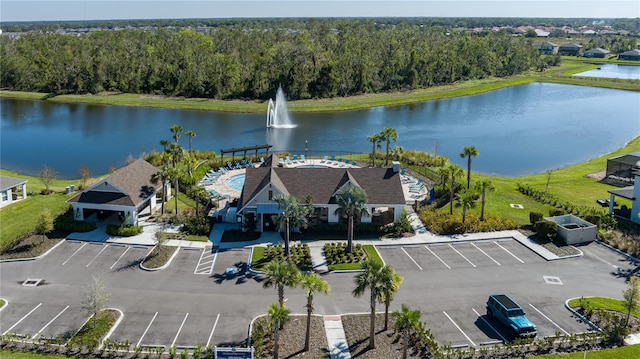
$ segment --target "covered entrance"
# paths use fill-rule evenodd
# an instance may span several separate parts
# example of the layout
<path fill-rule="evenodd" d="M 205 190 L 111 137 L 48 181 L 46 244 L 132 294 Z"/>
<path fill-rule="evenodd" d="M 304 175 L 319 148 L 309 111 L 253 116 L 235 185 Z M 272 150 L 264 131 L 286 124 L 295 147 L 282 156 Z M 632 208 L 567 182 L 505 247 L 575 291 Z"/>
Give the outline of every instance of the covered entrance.
<path fill-rule="evenodd" d="M 262 232 L 277 231 L 277 224 L 274 220 L 274 216 L 276 216 L 282 211 L 278 209 L 277 203 L 266 203 L 262 204 L 257 204 L 257 212 L 260 223 L 259 224 Z"/>

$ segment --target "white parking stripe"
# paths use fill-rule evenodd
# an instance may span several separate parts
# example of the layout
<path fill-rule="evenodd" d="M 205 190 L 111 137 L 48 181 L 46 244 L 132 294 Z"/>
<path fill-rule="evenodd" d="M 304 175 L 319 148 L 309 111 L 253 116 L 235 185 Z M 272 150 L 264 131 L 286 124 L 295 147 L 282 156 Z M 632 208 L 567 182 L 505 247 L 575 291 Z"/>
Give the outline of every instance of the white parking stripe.
<path fill-rule="evenodd" d="M 424 270 L 423 269 L 408 253 L 404 248 L 405 247 L 401 247 L 401 249 L 413 262 L 420 270 Z"/>
<path fill-rule="evenodd" d="M 571 334 L 562 328 L 556 323 L 534 306 L 533 304 L 529 303 L 530 306 L 546 319 L 556 327 L 560 330 L 566 335 L 568 336 Z"/>
<path fill-rule="evenodd" d="M 19 324 L 31 314 L 40 307 L 43 303 L 40 303 L 28 313 L 24 316 L 17 322 L 2 334 L 2 335 L 6 335 L 8 333 L 15 327 Z"/>
<path fill-rule="evenodd" d="M 462 257 L 475 268 L 476 268 L 476 265 L 473 263 L 461 253 L 450 244 L 448 244 L 448 246 Z"/>
<path fill-rule="evenodd" d="M 183 320 L 181 325 L 180 326 L 176 335 L 170 347 L 172 347 L 174 346 L 181 331 L 189 315 L 187 312 Z"/>
<path fill-rule="evenodd" d="M 42 330 L 43 331 L 54 321 L 67 310 L 70 306 L 68 304 L 61 312 L 52 319 L 39 331 L 31 338 L 34 339 L 41 334 Z"/>
<path fill-rule="evenodd" d="M 217 255 L 217 249 L 215 253 L 206 255 L 207 251 L 203 250 L 195 270 L 194 269 L 194 274 L 211 274 L 213 271 L 213 266 L 215 262 Z"/>
<path fill-rule="evenodd" d="M 498 330 L 494 327 L 480 314 L 473 308 L 472 307 L 473 312 L 481 319 L 504 341 L 502 342 L 507 342 L 507 340 L 502 336 Z"/>
<path fill-rule="evenodd" d="M 87 263 L 86 267 L 90 267 L 89 266 L 103 251 L 108 247 L 107 245 L 103 245 L 103 246 L 102 250 L 99 251 L 89 263 Z"/>
<path fill-rule="evenodd" d="M 426 245 L 425 244 L 425 248 L 427 248 L 431 254 L 432 254 L 444 265 L 449 269 L 451 269 L 451 267 L 445 262 L 436 254 Z"/>
<path fill-rule="evenodd" d="M 85 246 L 86 246 L 88 242 L 86 242 L 76 250 L 66 261 L 61 264 L 64 265 L 74 256 Z"/>
<path fill-rule="evenodd" d="M 211 341 L 215 330 L 219 319 L 220 317 L 220 313 L 218 313 L 218 314 L 215 321 L 211 332 L 207 342 L 205 346 L 205 347 L 209 347 Z"/>
<path fill-rule="evenodd" d="M 119 261 L 119 260 L 123 258 L 124 256 L 128 251 L 131 247 L 127 246 L 125 251 L 122 254 L 113 264 L 110 268 L 111 269 L 113 269 Z"/>
<path fill-rule="evenodd" d="M 136 345 L 136 347 L 138 347 L 140 346 L 143 339 L 146 334 L 150 328 L 153 322 L 157 316 L 158 315 L 158 311 L 157 313 L 156 311 L 153 317 L 145 330 L 139 340 Z"/>
<path fill-rule="evenodd" d="M 475 347 L 476 345 L 467 335 L 446 312 L 447 311 L 443 311 L 444 314 L 465 337 L 472 345 L 473 346 Z"/>
<path fill-rule="evenodd" d="M 473 246 L 481 252 L 495 263 L 500 266 L 501 264 L 493 258 L 483 250 L 476 245 L 475 243 L 471 243 L 472 247 Z"/>
<path fill-rule="evenodd" d="M 502 249 L 519 261 L 522 263 L 526 263 L 512 253 L 507 249 L 500 245 L 497 241 L 493 241 L 494 245 L 495 244 Z"/>

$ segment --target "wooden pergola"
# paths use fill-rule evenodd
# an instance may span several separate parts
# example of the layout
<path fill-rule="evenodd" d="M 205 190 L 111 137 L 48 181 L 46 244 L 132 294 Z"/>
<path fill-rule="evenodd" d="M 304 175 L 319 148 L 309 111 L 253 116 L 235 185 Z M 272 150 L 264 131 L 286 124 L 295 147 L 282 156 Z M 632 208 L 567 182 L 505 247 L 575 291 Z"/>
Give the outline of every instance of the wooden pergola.
<path fill-rule="evenodd" d="M 268 156 L 269 150 L 274 146 L 267 144 L 262 145 L 258 145 L 241 147 L 236 148 L 222 149 L 220 150 L 221 166 L 224 162 L 224 153 L 232 153 L 232 162 L 235 161 L 235 153 L 239 152 L 243 152 L 243 158 L 246 158 L 247 151 L 255 151 L 255 157 L 257 158 L 259 150 L 266 150 L 266 156 Z"/>

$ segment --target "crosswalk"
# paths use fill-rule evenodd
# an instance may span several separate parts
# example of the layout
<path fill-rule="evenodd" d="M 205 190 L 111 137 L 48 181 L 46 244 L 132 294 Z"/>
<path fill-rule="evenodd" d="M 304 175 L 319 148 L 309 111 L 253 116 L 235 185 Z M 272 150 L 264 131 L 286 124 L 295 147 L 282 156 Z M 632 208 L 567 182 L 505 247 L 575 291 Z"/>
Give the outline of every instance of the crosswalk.
<path fill-rule="evenodd" d="M 194 271 L 194 274 L 210 275 L 212 273 L 215 262 L 217 258 L 218 250 L 213 251 L 206 247 L 203 251 Z"/>

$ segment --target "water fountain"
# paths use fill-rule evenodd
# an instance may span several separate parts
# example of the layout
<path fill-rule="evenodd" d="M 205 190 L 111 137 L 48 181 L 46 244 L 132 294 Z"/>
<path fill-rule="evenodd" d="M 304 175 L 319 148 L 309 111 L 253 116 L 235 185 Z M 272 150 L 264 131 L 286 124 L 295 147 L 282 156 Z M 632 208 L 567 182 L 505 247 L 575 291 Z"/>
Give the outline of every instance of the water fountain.
<path fill-rule="evenodd" d="M 297 126 L 293 124 L 292 125 L 289 115 L 286 104 L 286 100 L 284 92 L 280 86 L 277 92 L 275 101 L 269 98 L 268 106 L 266 128 L 292 128 Z"/>

